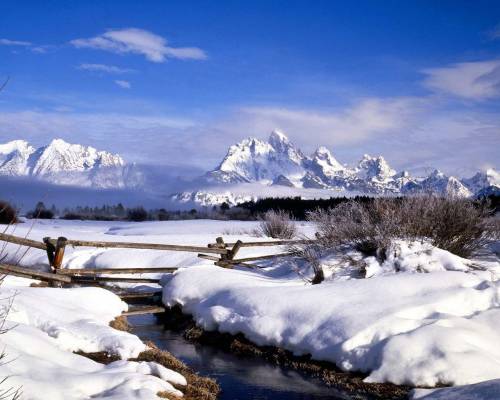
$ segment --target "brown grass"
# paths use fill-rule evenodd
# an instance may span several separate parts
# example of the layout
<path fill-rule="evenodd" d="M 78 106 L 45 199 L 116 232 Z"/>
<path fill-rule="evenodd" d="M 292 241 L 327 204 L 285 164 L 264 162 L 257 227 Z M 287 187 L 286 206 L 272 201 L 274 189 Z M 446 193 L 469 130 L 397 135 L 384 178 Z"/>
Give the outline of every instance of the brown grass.
<path fill-rule="evenodd" d="M 267 236 L 272 238 L 287 239 L 291 239 L 295 237 L 297 233 L 296 225 L 287 212 L 279 210 L 278 211 L 270 210 L 264 214 L 263 218 L 259 225 L 259 231 L 263 236 Z"/>
<path fill-rule="evenodd" d="M 166 398 L 172 400 L 216 400 L 220 392 L 220 388 L 215 380 L 207 377 L 200 376 L 184 363 L 175 357 L 168 351 L 159 349 L 153 342 L 147 341 L 146 344 L 148 349 L 140 353 L 138 357 L 129 359 L 129 361 L 142 362 L 140 361 L 154 362 L 179 373 L 185 377 L 187 381 L 187 386 L 183 386 L 175 387 L 184 393 L 184 397 L 180 398 L 167 392 L 161 392 L 156 395 L 161 398 Z M 102 364 L 107 364 L 119 360 L 119 356 L 103 352 L 86 353 L 79 351 L 75 353 L 86 357 Z M 126 317 L 120 316 L 111 321 L 110 326 L 121 331 L 131 331 Z"/>
<path fill-rule="evenodd" d="M 109 323 L 109 326 L 117 330 L 126 332 L 130 332 L 131 328 L 126 317 L 127 316 L 119 316 Z"/>
<path fill-rule="evenodd" d="M 131 359 L 131 361 L 153 361 L 177 372 L 183 375 L 187 381 L 187 386 L 178 388 L 183 391 L 184 395 L 183 399 L 188 400 L 215 400 L 220 392 L 220 388 L 214 379 L 205 377 L 201 377 L 190 368 L 167 351 L 157 348 L 155 344 L 151 342 L 146 342 L 149 348 L 149 349 L 143 352 L 135 359 Z M 173 398 L 170 394 L 167 398 Z M 161 395 L 165 396 L 168 394 L 164 393 Z"/>
<path fill-rule="evenodd" d="M 312 360 L 310 356 L 295 356 L 290 352 L 280 348 L 271 346 L 258 346 L 251 342 L 242 335 L 232 335 L 215 331 L 207 332 L 196 325 L 192 318 L 182 313 L 180 306 L 169 309 L 164 320 L 167 327 L 173 329 L 180 328 L 186 339 L 194 342 L 213 346 L 227 350 L 244 357 L 257 357 L 262 358 L 273 364 L 285 367 L 303 371 L 322 380 L 329 386 L 351 392 L 353 398 L 360 394 L 363 399 L 367 395 L 374 400 L 399 400 L 406 399 L 410 388 L 387 383 L 363 383 L 365 376 L 361 374 L 347 373 L 339 370 L 334 364 Z"/>

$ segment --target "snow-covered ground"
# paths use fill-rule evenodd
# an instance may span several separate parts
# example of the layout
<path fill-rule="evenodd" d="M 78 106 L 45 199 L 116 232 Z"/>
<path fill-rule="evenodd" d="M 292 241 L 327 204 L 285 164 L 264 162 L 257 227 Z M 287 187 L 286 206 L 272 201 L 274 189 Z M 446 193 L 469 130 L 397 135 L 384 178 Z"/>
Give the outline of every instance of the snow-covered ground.
<path fill-rule="evenodd" d="M 216 237 L 222 235 L 227 242 L 233 242 L 239 239 L 250 241 L 260 240 L 252 233 L 258 226 L 258 222 L 220 221 L 208 220 L 150 222 L 137 223 L 131 222 L 107 222 L 51 220 L 29 220 L 24 223 L 10 227 L 6 233 L 41 241 L 46 235 L 55 238 L 62 236 L 72 239 L 112 241 L 142 242 L 176 244 L 187 244 L 206 247 L 208 243 L 215 243 Z M 212 262 L 198 258 L 196 253 L 126 249 L 82 248 L 72 248 L 67 246 L 63 266 L 67 268 L 103 268 L 166 267 L 185 267 L 193 265 L 212 265 Z M 47 269 L 47 258 L 45 252 L 32 248 L 25 254 L 26 249 L 12 244 L 5 245 L 0 242 L 0 252 L 6 256 L 5 262 L 16 263 L 21 260 L 20 264 L 40 269 Z M 241 251 L 241 256 L 276 252 L 274 248 L 252 249 L 248 248 Z M 311 224 L 301 223 L 303 233 L 312 234 Z"/>
<path fill-rule="evenodd" d="M 332 361 L 344 370 L 365 372 L 369 382 L 389 382 L 427 387 L 438 385 L 468 385 L 491 381 L 477 386 L 460 386 L 452 390 L 468 392 L 476 387 L 486 393 L 500 389 L 500 269 L 499 257 L 491 252 L 481 259 L 466 260 L 424 243 L 412 243 L 401 241 L 393 244 L 386 261 L 382 264 L 373 258 L 362 258 L 357 254 L 349 254 L 356 265 L 346 268 L 347 259 L 333 255 L 322 259 L 326 280 L 317 286 L 305 281 L 312 273 L 305 264 L 289 259 L 266 263 L 266 268 L 258 270 L 220 268 L 192 253 L 122 249 L 67 249 L 64 266 L 68 268 L 181 266 L 175 274 L 163 276 L 164 302 L 168 305 L 180 304 L 204 329 L 243 334 L 258 345 L 276 345 L 290 350 L 296 354 L 310 354 L 314 359 Z M 13 233 L 34 238 L 65 236 L 72 239 L 82 239 L 189 244 L 205 246 L 221 235 L 228 242 L 262 240 L 254 236 L 256 222 L 216 221 L 197 220 L 135 223 L 111 222 L 38 221 L 32 226 L 30 222 L 18 225 Z M 22 259 L 21 264 L 46 269 L 45 253 L 32 249 L 26 254 L 16 246 L 7 245 L 3 252 L 11 262 Z M 280 252 L 275 248 L 243 248 L 240 253 L 241 257 Z M 109 342 L 92 337 L 83 341 L 86 351 L 97 347 L 105 349 Z M 415 395 L 421 398 L 445 398 L 440 389 L 433 392 L 419 390 Z M 63 330 L 71 335 L 86 331 L 69 322 Z M 301 222 L 299 230 L 310 237 L 314 232 L 313 226 Z M 64 338 L 59 340 L 58 346 L 68 346 Z M 43 330 L 48 338 L 52 329 Z M 122 351 L 130 351 L 130 343 Z M 42 321 L 37 326 L 46 326 Z"/>
<path fill-rule="evenodd" d="M 7 331 L 0 335 L 0 343 L 6 356 L 0 366 L 0 378 L 9 378 L 1 383 L 0 390 L 19 390 L 25 400 L 52 399 L 56 400 L 87 399 L 148 400 L 156 397 L 156 393 L 165 391 L 175 395 L 183 395 L 172 384 L 185 385 L 187 380 L 181 375 L 153 362 L 131 362 L 126 359 L 138 356 L 147 346 L 135 335 L 113 329 L 107 324 L 127 309 L 127 305 L 111 292 L 98 288 L 81 288 L 65 289 L 28 287 L 32 280 L 20 278 L 6 277 L 0 289 L 0 314 L 7 315 L 2 328 Z M 120 356 L 121 360 L 106 365 L 100 364 L 80 355 L 74 354 L 75 351 L 92 352 L 104 351 Z"/>

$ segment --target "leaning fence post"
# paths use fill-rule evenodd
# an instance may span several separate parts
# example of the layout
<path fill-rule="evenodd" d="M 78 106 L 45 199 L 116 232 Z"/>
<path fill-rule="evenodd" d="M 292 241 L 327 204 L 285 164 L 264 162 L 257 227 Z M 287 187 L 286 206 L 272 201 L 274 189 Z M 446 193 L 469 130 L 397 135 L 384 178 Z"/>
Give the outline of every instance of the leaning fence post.
<path fill-rule="evenodd" d="M 53 268 L 57 274 L 57 270 L 61 269 L 67 240 L 65 237 L 59 237 L 57 240 L 55 248 L 54 258 L 53 263 Z"/>
<path fill-rule="evenodd" d="M 65 237 L 59 237 L 56 242 L 55 247 L 53 244 L 50 237 L 46 237 L 42 239 L 46 246 L 47 255 L 50 267 L 53 273 L 57 273 L 57 270 L 61 268 L 66 244 L 67 240 Z M 55 286 L 60 285 L 57 283 L 51 281 L 51 285 Z"/>
<path fill-rule="evenodd" d="M 231 265 L 226 261 L 230 258 L 228 253 L 224 254 L 220 254 L 220 260 L 214 264 L 225 268 L 231 267 Z M 226 249 L 227 247 L 222 237 L 217 237 L 216 240 L 216 244 L 217 248 Z"/>
<path fill-rule="evenodd" d="M 237 240 L 235 244 L 234 244 L 232 248 L 228 253 L 228 257 L 226 257 L 230 260 L 233 260 L 235 256 L 241 247 L 243 243 L 241 240 Z"/>

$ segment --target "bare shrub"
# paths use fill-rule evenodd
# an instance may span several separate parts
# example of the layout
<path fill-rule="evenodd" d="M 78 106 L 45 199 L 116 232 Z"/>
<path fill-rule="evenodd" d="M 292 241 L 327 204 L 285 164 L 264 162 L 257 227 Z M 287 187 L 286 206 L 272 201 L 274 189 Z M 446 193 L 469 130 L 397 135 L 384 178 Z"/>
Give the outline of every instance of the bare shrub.
<path fill-rule="evenodd" d="M 0 224 L 12 224 L 18 222 L 17 215 L 17 210 L 13 207 L 7 202 L 3 201 L 0 200 Z"/>
<path fill-rule="evenodd" d="M 307 219 L 316 223 L 318 230 L 318 243 L 325 248 L 353 247 L 366 254 L 376 255 L 384 260 L 386 250 L 393 239 L 429 240 L 433 245 L 463 257 L 468 257 L 484 245 L 485 241 L 495 234 L 495 225 L 487 223 L 490 211 L 487 205 L 474 203 L 467 199 L 449 198 L 428 195 L 403 198 L 376 198 L 372 203 L 362 204 L 352 201 L 344 203 L 333 209 L 310 212 Z"/>
<path fill-rule="evenodd" d="M 264 235 L 272 238 L 287 239 L 291 239 L 295 237 L 297 233 L 296 225 L 288 213 L 278 210 L 279 211 L 270 210 L 264 214 L 264 216 L 260 223 L 259 228 L 260 232 Z"/>

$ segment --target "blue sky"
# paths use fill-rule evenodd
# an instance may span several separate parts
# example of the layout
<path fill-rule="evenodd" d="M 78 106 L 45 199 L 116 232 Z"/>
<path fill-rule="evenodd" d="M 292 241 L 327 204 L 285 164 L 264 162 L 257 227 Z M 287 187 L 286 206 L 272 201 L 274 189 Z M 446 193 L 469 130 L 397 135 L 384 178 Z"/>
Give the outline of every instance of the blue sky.
<path fill-rule="evenodd" d="M 265 138 L 273 128 L 279 128 L 307 152 L 320 145 L 327 145 L 341 162 L 355 163 L 364 153 L 383 154 L 394 167 L 423 172 L 433 165 L 453 174 L 466 175 L 480 168 L 499 167 L 500 129 L 500 7 L 499 1 L 168 1 L 3 1 L 0 16 L 0 78 L 11 78 L 0 97 L 0 141 L 24 138 L 39 146 L 56 137 L 121 153 L 129 161 L 212 169 L 230 144 L 250 135 Z"/>

